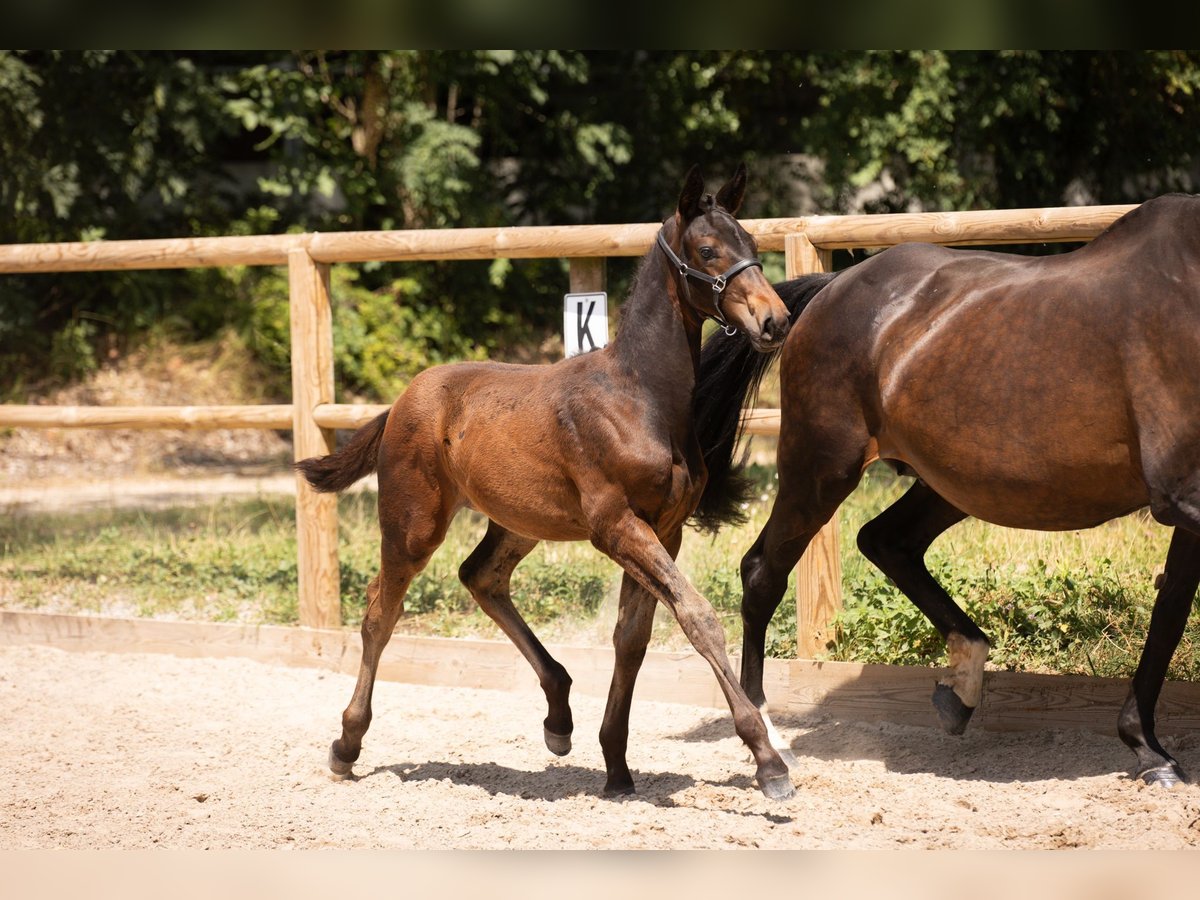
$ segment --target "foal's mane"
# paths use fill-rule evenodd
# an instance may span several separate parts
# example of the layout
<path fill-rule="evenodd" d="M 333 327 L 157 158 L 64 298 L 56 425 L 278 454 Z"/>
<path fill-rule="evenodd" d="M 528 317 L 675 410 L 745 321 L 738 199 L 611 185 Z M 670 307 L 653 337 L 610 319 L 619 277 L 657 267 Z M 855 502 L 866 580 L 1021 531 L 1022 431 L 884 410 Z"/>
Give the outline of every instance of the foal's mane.
<path fill-rule="evenodd" d="M 653 268 L 657 263 L 656 256 L 659 251 L 656 246 L 640 260 L 628 288 L 617 325 L 616 338 L 636 342 L 638 336 L 644 332 L 637 322 L 639 316 L 627 314 L 636 309 L 645 297 L 652 296 L 653 302 L 662 302 L 657 295 L 652 295 L 648 282 L 653 279 Z"/>

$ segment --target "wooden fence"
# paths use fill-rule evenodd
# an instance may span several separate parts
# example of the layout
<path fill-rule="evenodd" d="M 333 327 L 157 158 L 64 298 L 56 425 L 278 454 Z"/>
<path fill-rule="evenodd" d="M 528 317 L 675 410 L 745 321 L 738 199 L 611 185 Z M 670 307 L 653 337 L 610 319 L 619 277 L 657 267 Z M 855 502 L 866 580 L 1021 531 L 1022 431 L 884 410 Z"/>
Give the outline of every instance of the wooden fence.
<path fill-rule="evenodd" d="M 605 257 L 641 256 L 651 245 L 659 225 L 648 224 L 399 231 L 71 243 L 0 246 L 0 274 L 175 268 L 241 265 L 287 265 L 290 288 L 292 403 L 278 405 L 147 407 L 83 407 L 0 405 L 0 427 L 65 427 L 211 429 L 231 428 L 292 429 L 296 460 L 334 450 L 334 429 L 360 426 L 386 406 L 335 404 L 330 265 L 378 261 L 484 260 L 500 258 L 569 258 L 571 291 L 603 289 Z M 834 249 L 880 248 L 912 240 L 954 245 L 1079 241 L 1091 239 L 1132 206 L 1101 206 L 1017 210 L 761 219 L 743 221 L 764 251 L 784 251 L 787 276 L 829 270 Z M 318 494 L 297 476 L 298 596 L 301 625 L 330 628 L 341 623 L 338 573 L 336 496 Z M 836 521 L 819 534 L 800 563 L 798 575 L 798 656 L 809 659 L 825 643 L 829 621 L 842 602 Z M 749 410 L 748 431 L 761 434 L 778 433 L 778 410 Z"/>

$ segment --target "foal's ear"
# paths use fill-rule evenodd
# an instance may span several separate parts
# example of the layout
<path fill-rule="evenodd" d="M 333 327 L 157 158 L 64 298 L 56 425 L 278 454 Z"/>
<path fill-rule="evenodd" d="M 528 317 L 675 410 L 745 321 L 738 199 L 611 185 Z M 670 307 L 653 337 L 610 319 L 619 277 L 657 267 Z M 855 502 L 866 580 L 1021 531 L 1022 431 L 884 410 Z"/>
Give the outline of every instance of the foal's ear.
<path fill-rule="evenodd" d="M 701 202 L 704 194 L 704 182 L 698 165 L 693 165 L 687 174 L 683 188 L 680 195 L 678 206 L 678 214 L 684 224 L 689 222 L 702 214 Z"/>
<path fill-rule="evenodd" d="M 732 178 L 719 191 L 716 197 L 717 203 L 731 214 L 736 214 L 742 203 L 746 189 L 747 179 L 747 170 L 744 162 L 740 162 Z"/>

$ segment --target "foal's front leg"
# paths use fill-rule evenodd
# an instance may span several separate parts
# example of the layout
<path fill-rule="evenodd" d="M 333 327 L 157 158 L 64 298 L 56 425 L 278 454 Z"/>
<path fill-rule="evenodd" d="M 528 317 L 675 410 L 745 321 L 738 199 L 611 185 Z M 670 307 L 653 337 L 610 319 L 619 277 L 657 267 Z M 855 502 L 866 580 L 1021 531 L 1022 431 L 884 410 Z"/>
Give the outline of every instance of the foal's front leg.
<path fill-rule="evenodd" d="M 615 561 L 652 596 L 671 610 L 692 645 L 710 665 L 731 708 L 736 732 L 750 748 L 757 765 L 756 776 L 760 789 L 770 799 L 786 799 L 794 794 L 787 767 L 777 751 L 771 745 L 761 713 L 746 695 L 731 667 L 725 649 L 725 635 L 713 608 L 688 582 L 650 526 L 631 511 L 625 511 L 593 535 L 592 542 Z M 627 690 L 633 690 L 631 678 Z"/>

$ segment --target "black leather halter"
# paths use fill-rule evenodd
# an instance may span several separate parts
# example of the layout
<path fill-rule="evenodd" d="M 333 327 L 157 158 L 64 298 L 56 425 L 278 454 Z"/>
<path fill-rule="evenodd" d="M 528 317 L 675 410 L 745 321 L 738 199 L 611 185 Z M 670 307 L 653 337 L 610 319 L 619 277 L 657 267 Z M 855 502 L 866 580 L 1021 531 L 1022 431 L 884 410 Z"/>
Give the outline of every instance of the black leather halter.
<path fill-rule="evenodd" d="M 701 270 L 688 266 L 669 246 L 661 228 L 657 235 L 657 242 L 686 284 L 686 278 L 693 278 L 710 285 L 712 289 L 713 312 L 707 314 L 724 328 L 727 334 L 736 334 L 736 328 L 728 323 L 721 312 L 720 305 L 721 297 L 729 282 L 748 267 L 762 267 L 761 261 L 755 257 L 740 260 L 720 275 L 712 276 Z"/>

